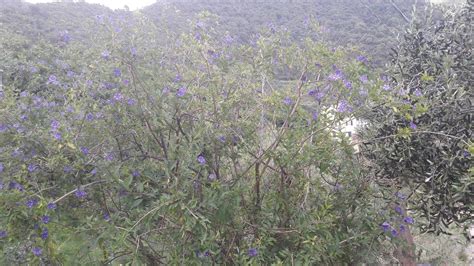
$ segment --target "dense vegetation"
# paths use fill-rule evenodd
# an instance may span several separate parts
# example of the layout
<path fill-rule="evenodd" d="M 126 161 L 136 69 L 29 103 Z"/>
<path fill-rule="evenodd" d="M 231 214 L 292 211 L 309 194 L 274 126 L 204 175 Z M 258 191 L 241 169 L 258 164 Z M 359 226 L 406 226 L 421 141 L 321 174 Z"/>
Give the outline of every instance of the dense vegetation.
<path fill-rule="evenodd" d="M 3 84 L 0 96 L 0 264 L 62 264 L 69 265 L 132 264 L 180 264 L 184 265 L 215 264 L 306 264 L 327 265 L 415 261 L 411 236 L 412 224 L 429 225 L 421 229 L 438 229 L 441 223 L 467 222 L 472 211 L 472 182 L 470 117 L 471 103 L 468 96 L 473 77 L 469 67 L 472 4 L 444 19 L 442 28 L 428 23 L 414 24 L 399 42 L 391 32 L 401 32 L 405 23 L 395 6 L 404 14 L 411 14 L 412 2 L 391 4 L 385 1 L 356 2 L 350 10 L 346 1 L 316 1 L 314 5 L 299 3 L 226 3 L 200 2 L 190 6 L 177 2 L 160 2 L 139 12 L 113 11 L 94 4 L 7 4 L 2 9 L 0 37 Z M 362 134 L 364 146 L 360 153 L 341 126 L 357 118 L 370 126 Z M 376 62 L 389 52 L 385 45 L 394 46 L 392 65 L 385 69 L 376 69 L 352 43 L 372 52 Z M 424 184 L 425 171 L 431 167 L 442 170 L 429 186 Z M 451 108 L 444 118 L 438 114 L 447 106 Z M 439 132 L 424 137 L 423 132 Z M 434 140 L 441 146 L 429 146 Z M 293 11 L 298 18 L 288 18 Z"/>

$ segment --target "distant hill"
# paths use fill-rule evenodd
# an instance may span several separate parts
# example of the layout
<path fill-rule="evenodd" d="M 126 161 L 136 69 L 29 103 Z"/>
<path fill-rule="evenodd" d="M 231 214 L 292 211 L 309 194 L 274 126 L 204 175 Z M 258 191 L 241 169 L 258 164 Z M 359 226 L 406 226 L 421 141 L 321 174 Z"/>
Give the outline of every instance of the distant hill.
<path fill-rule="evenodd" d="M 224 32 L 228 32 L 238 40 L 244 42 L 251 40 L 253 35 L 257 33 L 260 28 L 269 26 L 283 28 L 287 28 L 295 39 L 301 39 L 307 30 L 309 18 L 314 18 L 322 27 L 327 34 L 328 39 L 337 45 L 352 45 L 359 46 L 373 57 L 377 64 L 383 63 L 396 39 L 396 35 L 402 32 L 407 23 L 403 16 L 404 15 L 410 20 L 415 3 L 418 11 L 424 10 L 428 2 L 411 0 L 352 0 L 272 1 L 227 1 L 207 0 L 191 1 L 169 0 L 160 0 L 154 4 L 143 9 L 142 12 L 159 23 L 164 23 L 173 28 L 184 30 L 188 27 L 187 21 L 196 17 L 201 11 L 208 11 L 219 16 L 220 22 L 220 29 Z"/>
<path fill-rule="evenodd" d="M 227 32 L 238 42 L 251 42 L 263 27 L 287 28 L 294 40 L 299 40 L 303 38 L 308 30 L 309 23 L 312 19 L 319 24 L 323 32 L 320 37 L 325 39 L 336 45 L 350 45 L 359 47 L 366 52 L 376 65 L 382 65 L 386 59 L 391 47 L 395 43 L 397 34 L 402 33 L 407 22 L 404 16 L 411 18 L 413 8 L 415 4 L 418 11 L 424 10 L 427 4 L 424 0 L 361 0 L 259 1 L 242 0 L 236 1 L 201 0 L 197 1 L 165 0 L 159 0 L 154 4 L 138 11 L 147 16 L 156 23 L 168 25 L 174 32 L 186 32 L 189 28 L 189 21 L 197 18 L 198 14 L 203 11 L 207 11 L 218 16 L 220 22 L 217 30 L 223 34 Z M 114 11 L 98 4 L 78 3 L 65 3 L 33 4 L 11 0 L 3 0 L 1 8 L 0 20 L 1 30 L 24 37 L 33 41 L 40 39 L 55 42 L 60 38 L 62 32 L 66 32 L 76 40 L 87 40 L 90 32 L 94 30 L 94 20 L 99 16 L 116 15 L 121 12 L 132 14 L 126 10 Z"/>

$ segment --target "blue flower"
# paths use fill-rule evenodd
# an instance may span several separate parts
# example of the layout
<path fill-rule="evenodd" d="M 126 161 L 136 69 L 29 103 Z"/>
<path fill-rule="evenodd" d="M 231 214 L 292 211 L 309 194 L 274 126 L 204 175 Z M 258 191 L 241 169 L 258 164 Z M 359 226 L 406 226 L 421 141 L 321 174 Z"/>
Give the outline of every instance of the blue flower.
<path fill-rule="evenodd" d="M 387 222 L 383 222 L 381 226 L 384 232 L 387 232 L 390 228 L 391 227 L 389 223 Z"/>
<path fill-rule="evenodd" d="M 53 136 L 56 140 L 61 140 L 62 138 L 62 137 L 61 133 L 57 132 L 55 132 L 54 131 Z"/>
<path fill-rule="evenodd" d="M 417 88 L 416 90 L 415 88 L 414 94 L 415 96 L 420 97 L 422 96 L 422 94 L 421 90 Z"/>
<path fill-rule="evenodd" d="M 403 225 L 400 225 L 400 231 L 399 229 L 400 233 L 402 233 L 406 231 L 406 229 L 405 225 L 401 224 Z"/>
<path fill-rule="evenodd" d="M 413 224 L 414 223 L 414 219 L 413 218 L 408 216 L 409 217 L 405 217 L 404 220 L 404 222 L 408 224 Z"/>
<path fill-rule="evenodd" d="M 131 106 L 135 105 L 136 104 L 136 100 L 132 98 L 131 98 L 127 100 L 127 104 Z"/>
<path fill-rule="evenodd" d="M 36 247 L 32 248 L 32 253 L 36 256 L 41 256 L 42 254 L 42 249 L 39 247 Z"/>
<path fill-rule="evenodd" d="M 393 229 L 392 228 L 391 233 L 393 237 L 397 237 L 398 235 L 398 234 L 397 230 Z"/>
<path fill-rule="evenodd" d="M 87 195 L 87 194 L 84 190 L 78 189 L 77 189 L 75 193 L 75 196 L 80 199 L 82 199 L 86 197 Z"/>
<path fill-rule="evenodd" d="M 23 186 L 15 181 L 11 181 L 9 184 L 9 189 L 16 189 L 21 192 L 24 191 L 24 190 Z"/>
<path fill-rule="evenodd" d="M 187 90 L 185 87 L 182 87 L 178 89 L 176 95 L 176 96 L 181 97 L 182 97 L 186 94 Z"/>
<path fill-rule="evenodd" d="M 63 171 L 66 173 L 71 173 L 73 171 L 73 167 L 72 167 L 68 165 L 66 165 L 65 167 L 64 165 Z"/>
<path fill-rule="evenodd" d="M 106 51 L 103 51 L 101 55 L 103 59 L 108 60 L 110 57 L 110 52 L 108 50 L 104 50 Z"/>
<path fill-rule="evenodd" d="M 51 130 L 53 131 L 57 131 L 60 125 L 60 123 L 56 120 L 52 120 L 51 123 Z"/>
<path fill-rule="evenodd" d="M 352 83 L 350 81 L 346 80 L 342 81 L 344 82 L 344 86 L 348 89 L 352 89 Z"/>
<path fill-rule="evenodd" d="M 254 257 L 258 255 L 258 250 L 255 248 L 249 248 L 247 254 L 248 252 L 248 256 L 250 257 Z"/>
<path fill-rule="evenodd" d="M 50 220 L 50 216 L 46 215 L 45 215 L 41 217 L 41 221 L 45 224 L 48 224 Z"/>
<path fill-rule="evenodd" d="M 57 204 L 52 202 L 47 204 L 47 209 L 52 210 L 56 209 L 57 208 Z"/>
<path fill-rule="evenodd" d="M 28 166 L 28 170 L 29 172 L 33 172 L 37 170 L 38 166 L 34 164 L 29 164 Z"/>
<path fill-rule="evenodd" d="M 204 156 L 203 155 L 199 155 L 197 158 L 198 163 L 201 165 L 202 165 L 206 164 L 206 160 Z"/>
<path fill-rule="evenodd" d="M 116 77 L 120 77 L 121 75 L 121 70 L 119 68 L 115 68 L 114 71 L 114 76 Z"/>
<path fill-rule="evenodd" d="M 338 105 L 337 110 L 337 112 L 351 112 L 352 108 L 349 106 L 347 101 L 346 100 L 342 100 Z"/>
<path fill-rule="evenodd" d="M 49 232 L 47 228 L 43 228 L 42 233 L 41 231 L 40 237 L 44 240 L 46 240 L 49 236 Z"/>
<path fill-rule="evenodd" d="M 80 148 L 81 152 L 85 155 L 88 155 L 89 153 L 89 149 L 86 147 L 82 147 Z"/>
<path fill-rule="evenodd" d="M 32 208 L 37 205 L 38 201 L 37 199 L 29 199 L 26 203 L 26 205 L 28 208 Z"/>
<path fill-rule="evenodd" d="M 402 213 L 403 215 L 403 211 L 401 207 L 400 206 L 396 206 L 394 209 L 397 213 L 401 215 Z"/>
<path fill-rule="evenodd" d="M 293 103 L 293 99 L 292 101 L 291 97 L 285 97 L 283 101 L 284 104 L 287 105 L 291 105 Z"/>
<path fill-rule="evenodd" d="M 3 230 L 0 230 L 0 240 L 2 238 L 6 238 L 8 235 L 7 231 Z"/>

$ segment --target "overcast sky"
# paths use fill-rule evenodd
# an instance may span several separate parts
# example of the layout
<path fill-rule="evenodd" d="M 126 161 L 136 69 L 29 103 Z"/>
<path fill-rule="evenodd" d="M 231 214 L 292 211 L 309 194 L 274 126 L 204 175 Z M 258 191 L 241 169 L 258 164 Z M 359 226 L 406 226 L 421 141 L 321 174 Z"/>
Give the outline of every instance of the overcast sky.
<path fill-rule="evenodd" d="M 86 0 L 86 2 L 91 3 L 98 3 L 104 5 L 113 9 L 122 8 L 126 5 L 132 10 L 135 10 L 141 8 L 145 6 L 150 5 L 156 2 L 156 0 Z M 26 0 L 26 2 L 34 3 L 38 3 L 55 2 L 52 0 Z"/>

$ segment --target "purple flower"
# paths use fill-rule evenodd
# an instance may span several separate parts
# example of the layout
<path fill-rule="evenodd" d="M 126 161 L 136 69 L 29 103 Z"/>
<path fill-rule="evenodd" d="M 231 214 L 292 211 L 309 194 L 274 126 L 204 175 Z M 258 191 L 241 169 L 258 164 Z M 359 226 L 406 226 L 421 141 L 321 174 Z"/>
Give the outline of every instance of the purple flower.
<path fill-rule="evenodd" d="M 162 89 L 162 93 L 164 94 L 168 94 L 170 91 L 169 87 L 165 87 Z"/>
<path fill-rule="evenodd" d="M 59 85 L 59 81 L 58 81 L 56 76 L 54 75 L 50 75 L 48 79 L 47 85 L 48 84 Z"/>
<path fill-rule="evenodd" d="M 69 43 L 71 39 L 71 38 L 67 30 L 65 31 L 61 34 L 61 40 L 66 43 Z"/>
<path fill-rule="evenodd" d="M 175 79 L 174 77 L 174 82 L 180 82 L 182 80 L 182 76 L 180 74 L 176 74 Z"/>
<path fill-rule="evenodd" d="M 57 120 L 53 120 L 51 123 L 51 130 L 53 131 L 57 131 L 60 125 L 58 121 Z"/>
<path fill-rule="evenodd" d="M 39 247 L 35 247 L 33 249 L 32 247 L 32 252 L 35 256 L 39 256 L 38 257 L 42 255 L 42 249 Z"/>
<path fill-rule="evenodd" d="M 0 173 L 4 171 L 4 167 L 3 163 L 0 162 Z"/>
<path fill-rule="evenodd" d="M 391 89 L 390 85 L 386 84 L 384 84 L 382 89 L 386 91 L 392 90 Z"/>
<path fill-rule="evenodd" d="M 357 61 L 361 62 L 365 64 L 368 62 L 367 58 L 364 56 L 360 55 L 356 57 Z"/>
<path fill-rule="evenodd" d="M 403 225 L 400 225 L 400 231 L 399 229 L 400 233 L 402 233 L 406 231 L 406 229 L 405 225 L 401 224 Z"/>
<path fill-rule="evenodd" d="M 7 231 L 3 230 L 0 230 L 0 240 L 2 238 L 6 238 L 8 235 Z"/>
<path fill-rule="evenodd" d="M 130 48 L 131 55 L 134 57 L 137 55 L 137 49 L 135 47 L 131 47 L 133 48 Z"/>
<path fill-rule="evenodd" d="M 80 147 L 80 151 L 85 155 L 87 156 L 89 153 L 89 149 L 86 147 Z"/>
<path fill-rule="evenodd" d="M 62 137 L 61 133 L 57 132 L 55 132 L 54 131 L 53 136 L 56 140 L 61 140 L 62 138 Z"/>
<path fill-rule="evenodd" d="M 414 223 L 414 219 L 411 217 L 408 216 L 404 218 L 404 222 L 408 224 L 413 224 Z"/>
<path fill-rule="evenodd" d="M 77 189 L 75 193 L 75 196 L 80 199 L 82 199 L 86 197 L 87 195 L 87 194 L 84 190 L 80 189 Z"/>
<path fill-rule="evenodd" d="M 349 112 L 351 111 L 351 107 L 349 106 L 347 101 L 346 100 L 342 100 L 338 105 L 337 110 L 337 112 Z"/>
<path fill-rule="evenodd" d="M 363 76 L 359 76 L 361 77 L 359 78 L 361 82 L 365 84 L 368 83 L 368 76 L 366 75 L 361 75 Z"/>
<path fill-rule="evenodd" d="M 132 176 L 135 177 L 139 177 L 140 176 L 140 172 L 138 170 L 134 170 L 132 173 Z"/>
<path fill-rule="evenodd" d="M 41 231 L 40 237 L 44 240 L 46 240 L 48 238 L 49 234 L 49 232 L 47 228 L 43 228 L 42 233 Z"/>
<path fill-rule="evenodd" d="M 223 143 L 227 142 L 226 141 L 226 137 L 223 135 L 222 135 L 218 137 L 218 140 Z"/>
<path fill-rule="evenodd" d="M 5 132 L 7 130 L 7 126 L 4 124 L 0 124 L 0 132 Z"/>
<path fill-rule="evenodd" d="M 89 122 L 94 120 L 94 115 L 92 113 L 88 113 L 85 118 L 86 118 L 87 122 L 88 120 Z"/>
<path fill-rule="evenodd" d="M 23 91 L 20 93 L 20 97 L 24 97 L 22 98 L 27 97 L 28 97 L 29 93 L 27 91 Z"/>
<path fill-rule="evenodd" d="M 74 71 L 68 70 L 67 72 L 67 76 L 71 78 L 75 76 L 75 75 Z"/>
<path fill-rule="evenodd" d="M 92 175 L 96 175 L 97 173 L 97 169 L 95 168 L 90 172 Z"/>
<path fill-rule="evenodd" d="M 66 173 L 70 173 L 74 170 L 73 169 L 71 166 L 67 165 L 68 166 L 64 166 L 63 171 Z"/>
<path fill-rule="evenodd" d="M 178 89 L 176 95 L 176 96 L 181 97 L 183 97 L 186 93 L 187 89 L 184 87 L 182 87 Z"/>
<path fill-rule="evenodd" d="M 119 68 L 115 68 L 114 71 L 114 76 L 116 77 L 120 77 L 121 75 L 121 70 Z"/>
<path fill-rule="evenodd" d="M 37 165 L 33 164 L 29 164 L 28 166 L 28 170 L 30 173 L 36 171 L 38 167 Z"/>
<path fill-rule="evenodd" d="M 47 204 L 47 209 L 52 210 L 56 209 L 57 208 L 57 204 L 52 202 Z"/>
<path fill-rule="evenodd" d="M 247 254 L 248 252 L 248 256 L 251 257 L 256 257 L 258 254 L 258 250 L 255 248 L 249 248 Z"/>
<path fill-rule="evenodd" d="M 393 229 L 392 228 L 391 233 L 393 237 L 397 237 L 398 235 L 398 234 L 397 230 Z"/>
<path fill-rule="evenodd" d="M 387 232 L 390 228 L 391 227 L 389 223 L 387 222 L 383 222 L 381 226 L 384 232 Z"/>
<path fill-rule="evenodd" d="M 416 130 L 417 129 L 417 125 L 412 121 L 411 120 L 409 124 L 411 129 Z"/>
<path fill-rule="evenodd" d="M 350 81 L 346 80 L 342 81 L 344 82 L 344 86 L 348 89 L 352 89 L 352 83 Z"/>
<path fill-rule="evenodd" d="M 131 83 L 130 82 L 128 79 L 124 79 L 123 82 L 124 85 L 127 86 Z"/>
<path fill-rule="evenodd" d="M 316 121 L 317 120 L 319 115 L 318 112 L 317 113 L 316 111 L 312 113 L 312 119 Z"/>
<path fill-rule="evenodd" d="M 403 215 L 403 211 L 401 207 L 400 206 L 396 206 L 394 209 L 397 213 L 401 215 L 402 213 Z"/>
<path fill-rule="evenodd" d="M 403 200 L 407 199 L 406 198 L 406 194 L 405 196 L 404 194 L 400 192 L 396 192 L 395 195 L 398 199 Z"/>
<path fill-rule="evenodd" d="M 343 76 L 342 77 L 342 72 L 339 70 L 336 71 L 336 72 L 330 75 L 329 75 L 328 79 L 331 81 L 335 81 L 340 80 Z"/>
<path fill-rule="evenodd" d="M 111 152 L 110 152 L 106 154 L 105 159 L 108 161 L 113 161 L 114 159 L 114 154 Z"/>
<path fill-rule="evenodd" d="M 206 164 L 206 160 L 204 156 L 203 155 L 199 155 L 197 158 L 198 163 L 201 165 L 202 165 Z"/>
<path fill-rule="evenodd" d="M 37 205 L 38 201 L 37 199 L 29 199 L 26 203 L 25 205 L 29 208 L 31 209 L 32 208 Z"/>
<path fill-rule="evenodd" d="M 417 88 L 416 90 L 415 88 L 414 94 L 415 96 L 420 97 L 422 96 L 422 92 Z"/>
<path fill-rule="evenodd" d="M 47 215 L 45 215 L 41 217 L 41 221 L 45 224 L 48 224 L 50 220 L 50 217 Z"/>
<path fill-rule="evenodd" d="M 308 96 L 315 96 L 317 92 L 317 90 L 315 89 L 313 89 L 308 92 Z"/>
<path fill-rule="evenodd" d="M 114 100 L 119 102 L 123 100 L 124 99 L 123 95 L 119 92 L 116 92 L 113 97 Z"/>
<path fill-rule="evenodd" d="M 108 222 L 109 220 L 110 222 L 111 217 L 110 219 L 110 214 L 108 213 L 104 213 L 103 216 L 104 220 Z"/>
<path fill-rule="evenodd" d="M 9 184 L 9 188 L 10 190 L 12 189 L 16 189 L 21 192 L 25 191 L 24 190 L 23 186 L 15 181 L 11 181 Z"/>
<path fill-rule="evenodd" d="M 110 52 L 108 50 L 104 50 L 106 51 L 103 51 L 101 55 L 103 59 L 108 60 L 110 57 Z"/>
<path fill-rule="evenodd" d="M 283 101 L 284 104 L 287 105 L 291 105 L 293 103 L 293 99 L 292 101 L 291 97 L 285 97 Z"/>
<path fill-rule="evenodd" d="M 135 105 L 136 104 L 136 100 L 132 98 L 131 98 L 127 100 L 127 104 L 131 106 Z"/>

